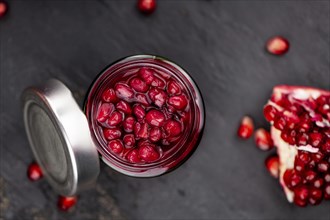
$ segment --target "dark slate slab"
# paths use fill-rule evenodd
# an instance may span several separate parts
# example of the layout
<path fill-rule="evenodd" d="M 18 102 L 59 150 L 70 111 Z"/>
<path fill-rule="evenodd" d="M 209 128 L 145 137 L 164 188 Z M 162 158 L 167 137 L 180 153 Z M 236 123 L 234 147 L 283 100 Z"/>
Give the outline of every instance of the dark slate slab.
<path fill-rule="evenodd" d="M 242 142 L 236 139 L 235 133 L 239 119 L 246 114 L 253 115 L 257 127 L 267 125 L 262 116 L 261 110 L 274 85 L 283 83 L 287 84 L 306 85 L 329 89 L 330 85 L 329 60 L 329 1 L 159 1 L 157 12 L 149 17 L 141 16 L 135 8 L 135 1 L 59 1 L 31 1 L 10 1 L 10 14 L 0 22 L 1 124 L 1 158 L 0 197 L 1 219 L 139 219 L 330 219 L 329 202 L 325 202 L 317 207 L 299 208 L 287 203 L 278 183 L 267 174 L 263 164 L 268 153 L 262 153 L 254 147 L 253 140 Z M 141 179 L 131 178 L 118 173 L 103 165 L 101 174 L 95 188 L 82 194 L 77 209 L 68 214 L 58 212 L 56 208 L 56 195 L 46 182 L 30 183 L 25 176 L 27 164 L 33 159 L 23 128 L 19 97 L 24 88 L 52 77 L 61 79 L 74 90 L 86 90 L 95 76 L 108 64 L 124 56 L 144 53 L 159 54 L 175 61 L 188 70 L 197 82 L 204 96 L 207 118 L 205 133 L 199 148 L 189 161 L 173 173 L 153 179 Z M 266 38 L 276 34 L 284 35 L 291 41 L 291 50 L 283 57 L 274 57 L 263 51 Z"/>

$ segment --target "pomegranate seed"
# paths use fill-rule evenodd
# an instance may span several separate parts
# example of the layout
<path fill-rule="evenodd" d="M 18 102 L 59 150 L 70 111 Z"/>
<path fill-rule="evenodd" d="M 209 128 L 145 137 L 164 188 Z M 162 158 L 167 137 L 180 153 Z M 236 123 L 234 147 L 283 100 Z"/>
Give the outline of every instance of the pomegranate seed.
<path fill-rule="evenodd" d="M 238 129 L 237 133 L 240 138 L 246 139 L 250 138 L 253 132 L 254 128 L 253 122 L 251 118 L 247 116 L 244 116 Z"/>
<path fill-rule="evenodd" d="M 135 119 L 134 118 L 130 116 L 131 117 L 128 117 L 124 120 L 123 125 L 124 131 L 128 133 L 131 133 L 133 130 L 135 122 Z"/>
<path fill-rule="evenodd" d="M 148 131 L 149 127 L 147 123 L 143 123 L 142 125 L 141 123 L 141 128 L 139 130 L 137 134 L 137 138 L 141 138 L 146 139 L 150 136 L 149 135 Z"/>
<path fill-rule="evenodd" d="M 167 99 L 167 94 L 163 91 L 158 92 L 160 93 L 155 94 L 154 99 L 152 99 L 156 106 L 160 107 L 161 108 L 163 106 Z"/>
<path fill-rule="evenodd" d="M 128 85 L 119 83 L 115 85 L 115 90 L 117 97 L 120 97 L 118 98 L 128 100 L 130 99 L 134 96 L 134 92 L 133 91 Z"/>
<path fill-rule="evenodd" d="M 143 119 L 145 117 L 146 113 L 144 108 L 140 105 L 135 105 L 133 108 L 133 112 L 135 116 L 139 119 Z"/>
<path fill-rule="evenodd" d="M 162 126 L 165 120 L 165 117 L 163 113 L 157 110 L 150 110 L 146 115 L 146 122 L 149 124 L 157 127 Z"/>
<path fill-rule="evenodd" d="M 139 155 L 138 150 L 134 149 L 130 151 L 127 155 L 127 160 L 132 163 L 140 163 L 141 161 L 139 157 Z"/>
<path fill-rule="evenodd" d="M 120 138 L 122 133 L 121 134 L 121 130 L 117 128 L 108 128 L 110 129 L 105 129 L 103 132 L 105 139 L 110 140 L 116 139 Z"/>
<path fill-rule="evenodd" d="M 325 182 L 330 183 L 330 173 L 326 173 L 324 176 L 324 178 Z"/>
<path fill-rule="evenodd" d="M 118 102 L 116 106 L 117 110 L 119 110 L 126 114 L 130 114 L 132 113 L 132 109 L 130 105 L 125 101 L 122 100 Z"/>
<path fill-rule="evenodd" d="M 142 94 L 136 94 L 136 102 L 140 103 L 145 106 L 148 106 L 149 104 L 148 100 L 146 95 Z"/>
<path fill-rule="evenodd" d="M 164 128 L 165 132 L 168 136 L 172 137 L 176 136 L 180 134 L 182 130 L 181 124 L 178 122 L 174 120 L 170 120 L 166 122 L 163 128 Z"/>
<path fill-rule="evenodd" d="M 299 125 L 299 132 L 304 133 L 306 133 L 310 131 L 312 127 L 312 125 L 310 121 L 308 120 L 306 121 L 302 121 Z"/>
<path fill-rule="evenodd" d="M 134 133 L 135 137 L 138 137 L 138 134 L 141 128 L 141 124 L 138 122 L 137 121 L 134 125 Z"/>
<path fill-rule="evenodd" d="M 139 76 L 145 81 L 147 85 L 150 85 L 152 82 L 154 78 L 154 75 L 152 70 L 148 68 L 144 67 L 143 67 L 141 68 L 140 68 L 139 72 Z"/>
<path fill-rule="evenodd" d="M 150 131 L 149 138 L 152 142 L 156 142 L 160 140 L 161 138 L 161 134 L 162 136 L 161 130 L 157 127 L 153 127 Z"/>
<path fill-rule="evenodd" d="M 304 170 L 305 166 L 305 164 L 298 160 L 295 160 L 295 162 L 294 166 L 295 164 L 294 168 L 296 171 L 301 172 Z"/>
<path fill-rule="evenodd" d="M 323 152 L 328 153 L 326 154 L 330 154 L 330 138 L 327 138 L 327 139 L 324 144 L 323 144 L 321 148 Z"/>
<path fill-rule="evenodd" d="M 325 181 L 321 178 L 316 179 L 313 183 L 313 186 L 316 188 L 321 188 L 323 186 L 324 182 Z"/>
<path fill-rule="evenodd" d="M 101 123 L 105 122 L 106 120 L 112 112 L 114 109 L 114 108 L 113 104 L 105 103 L 104 103 L 98 108 L 98 112 L 97 115 L 96 120 Z"/>
<path fill-rule="evenodd" d="M 318 200 L 322 198 L 322 192 L 321 190 L 316 188 L 312 188 L 311 190 L 310 188 L 310 197 L 316 200 Z"/>
<path fill-rule="evenodd" d="M 306 170 L 305 176 L 305 180 L 306 178 L 307 182 L 313 182 L 315 179 L 317 175 L 314 171 L 310 170 L 308 170 L 307 172 Z"/>
<path fill-rule="evenodd" d="M 123 142 L 126 148 L 130 148 L 134 147 L 135 143 L 135 139 L 133 134 L 126 134 L 123 138 Z"/>
<path fill-rule="evenodd" d="M 302 186 L 300 187 L 296 187 L 298 188 L 294 189 L 294 194 L 295 198 L 299 199 L 300 200 L 306 201 L 308 199 L 309 195 L 309 191 L 307 187 L 306 186 Z"/>
<path fill-rule="evenodd" d="M 179 85 L 175 82 L 173 81 L 169 81 L 167 86 L 167 90 L 168 94 L 174 95 L 178 95 L 181 94 L 181 89 Z"/>
<path fill-rule="evenodd" d="M 144 92 L 148 91 L 148 85 L 141 79 L 136 77 L 134 78 L 130 81 L 130 85 L 135 91 L 140 92 Z"/>
<path fill-rule="evenodd" d="M 305 207 L 307 205 L 307 201 L 301 200 L 295 197 L 293 203 L 294 201 L 294 204 L 300 207 Z"/>
<path fill-rule="evenodd" d="M 286 53 L 289 49 L 289 41 L 284 38 L 280 36 L 277 36 L 270 38 L 267 43 L 266 48 L 267 46 L 267 51 L 272 54 L 277 55 L 282 55 Z"/>
<path fill-rule="evenodd" d="M 59 196 L 58 201 L 58 208 L 62 211 L 68 211 L 74 207 L 76 205 L 77 201 L 77 197 L 74 196 L 70 197 Z"/>
<path fill-rule="evenodd" d="M 155 11 L 156 5 L 156 0 L 138 0 L 138 8 L 142 13 L 146 14 L 150 14 Z"/>
<path fill-rule="evenodd" d="M 327 162 L 323 161 L 322 161 L 320 162 L 319 162 L 317 166 L 318 166 L 318 170 L 319 172 L 323 172 L 323 173 L 328 171 L 329 169 L 329 164 Z"/>
<path fill-rule="evenodd" d="M 255 141 L 258 148 L 262 150 L 268 150 L 272 149 L 274 145 L 269 132 L 262 128 L 260 128 L 256 130 L 255 135 Z"/>
<path fill-rule="evenodd" d="M 313 198 L 309 198 L 309 204 L 314 205 L 318 205 L 321 201 L 321 199 L 319 199 L 317 200 Z"/>
<path fill-rule="evenodd" d="M 310 159 L 309 153 L 308 153 L 304 151 L 300 151 L 297 157 L 297 159 L 303 163 L 303 164 L 307 164 L 309 163 L 311 158 Z"/>
<path fill-rule="evenodd" d="M 4 17 L 7 13 L 8 9 L 8 6 L 7 2 L 1 0 L 0 3 L 0 18 Z"/>
<path fill-rule="evenodd" d="M 317 163 L 321 161 L 324 157 L 324 154 L 320 152 L 316 152 L 318 153 L 311 154 L 312 160 Z"/>
<path fill-rule="evenodd" d="M 276 155 L 272 155 L 268 157 L 265 162 L 266 167 L 271 175 L 275 178 L 278 178 L 279 176 L 279 157 Z"/>
<path fill-rule="evenodd" d="M 124 147 L 123 143 L 119 140 L 118 139 L 114 140 L 111 140 L 108 144 L 108 146 L 112 151 L 113 152 L 116 154 L 120 154 L 123 151 Z"/>
<path fill-rule="evenodd" d="M 28 166 L 27 173 L 27 175 L 30 181 L 35 181 L 39 180 L 43 177 L 43 173 L 40 167 L 37 163 L 33 162 Z"/>
<path fill-rule="evenodd" d="M 143 144 L 139 149 L 138 154 L 141 159 L 147 162 L 153 162 L 159 159 L 160 158 L 160 154 L 159 153 L 155 148 L 153 145 L 147 144 Z"/>
<path fill-rule="evenodd" d="M 116 111 L 114 111 L 109 117 L 107 121 L 107 124 L 110 126 L 115 126 L 119 124 L 123 121 L 123 116 L 120 112 Z"/>
<path fill-rule="evenodd" d="M 296 138 L 297 144 L 299 146 L 306 146 L 308 142 L 309 136 L 305 133 L 299 133 L 297 136 L 297 140 Z"/>
<path fill-rule="evenodd" d="M 183 110 L 185 107 L 186 109 L 186 107 L 188 103 L 187 98 L 183 95 L 179 95 L 177 96 L 173 96 L 169 98 L 168 103 L 174 107 L 179 110 Z"/>
<path fill-rule="evenodd" d="M 302 180 L 300 176 L 296 171 L 291 169 L 287 169 L 284 174 L 283 179 L 286 185 L 289 189 L 293 189 L 300 184 L 301 180 Z"/>
<path fill-rule="evenodd" d="M 117 96 L 116 95 L 115 91 L 112 89 L 108 89 L 104 91 L 102 95 L 102 97 L 103 101 L 108 102 L 116 103 L 119 100 Z"/>
<path fill-rule="evenodd" d="M 327 184 L 324 189 L 324 199 L 329 200 L 330 200 L 330 184 Z"/>
<path fill-rule="evenodd" d="M 279 130 L 283 131 L 286 125 L 286 122 L 284 118 L 282 117 L 278 117 L 274 119 L 274 127 L 278 129 Z"/>
<path fill-rule="evenodd" d="M 311 133 L 309 136 L 309 143 L 314 147 L 319 147 L 322 141 L 323 135 L 320 133 Z"/>
<path fill-rule="evenodd" d="M 153 82 L 152 80 L 151 86 L 157 87 L 160 88 L 164 88 L 165 84 L 165 82 L 159 78 L 158 77 L 154 77 Z"/>

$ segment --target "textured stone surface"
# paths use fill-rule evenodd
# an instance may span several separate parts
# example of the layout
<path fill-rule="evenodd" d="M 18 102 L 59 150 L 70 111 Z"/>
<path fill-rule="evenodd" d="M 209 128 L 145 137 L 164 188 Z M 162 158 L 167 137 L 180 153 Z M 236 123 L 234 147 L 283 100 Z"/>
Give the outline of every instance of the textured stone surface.
<path fill-rule="evenodd" d="M 62 1 L 34 1 L 10 1 L 10 14 L 0 22 L 0 77 L 1 101 L 0 124 L 1 152 L 0 203 L 1 219 L 122 219 L 330 219 L 329 202 L 324 202 L 320 206 L 301 209 L 287 203 L 278 183 L 268 175 L 263 164 L 267 155 L 254 147 L 253 140 L 242 142 L 236 138 L 235 133 L 241 116 L 248 113 L 253 116 L 257 127 L 266 125 L 261 110 L 274 85 L 282 83 L 314 86 L 326 89 L 330 88 L 329 17 L 329 1 L 159 1 L 157 11 L 149 17 L 141 16 L 135 8 L 135 1 L 84 1 L 80 0 Z M 27 164 L 33 160 L 23 128 L 19 97 L 24 88 L 52 77 L 61 78 L 72 90 L 87 89 L 94 78 L 106 65 L 124 56 L 141 53 L 158 54 L 173 60 L 184 67 L 198 83 L 205 100 L 207 119 L 205 133 L 200 146 L 190 160 L 174 172 L 157 178 L 139 179 L 127 177 L 112 170 L 104 165 L 96 187 L 81 195 L 77 209 L 70 213 L 59 213 L 56 208 L 56 195 L 46 182 L 30 183 L 25 176 Z M 283 57 L 274 57 L 263 51 L 266 38 L 277 34 L 283 35 L 291 41 L 291 50 Z"/>

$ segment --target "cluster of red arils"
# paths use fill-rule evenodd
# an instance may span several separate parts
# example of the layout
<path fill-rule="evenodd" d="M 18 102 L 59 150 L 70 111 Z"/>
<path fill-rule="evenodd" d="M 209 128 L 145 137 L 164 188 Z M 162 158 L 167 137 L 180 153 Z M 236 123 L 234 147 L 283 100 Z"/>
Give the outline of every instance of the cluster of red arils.
<path fill-rule="evenodd" d="M 315 88 L 280 85 L 273 88 L 273 92 L 271 97 L 265 106 L 263 112 L 265 119 L 271 124 L 271 133 L 262 128 L 258 129 L 254 132 L 254 127 L 252 119 L 247 116 L 243 117 L 237 132 L 239 137 L 246 139 L 250 138 L 254 133 L 256 146 L 262 150 L 270 150 L 275 146 L 277 150 L 277 155 L 272 155 L 266 159 L 265 164 L 271 175 L 279 179 L 288 200 L 298 206 L 303 207 L 309 205 L 317 205 L 323 200 L 330 200 L 330 91 L 323 90 Z"/>
<path fill-rule="evenodd" d="M 57 206 L 59 210 L 64 211 L 69 211 L 73 209 L 77 202 L 77 196 L 58 196 Z M 33 162 L 28 166 L 27 173 L 27 177 L 28 177 L 30 181 L 34 182 L 39 180 L 43 178 L 43 174 L 42 170 L 39 165 L 35 162 Z"/>

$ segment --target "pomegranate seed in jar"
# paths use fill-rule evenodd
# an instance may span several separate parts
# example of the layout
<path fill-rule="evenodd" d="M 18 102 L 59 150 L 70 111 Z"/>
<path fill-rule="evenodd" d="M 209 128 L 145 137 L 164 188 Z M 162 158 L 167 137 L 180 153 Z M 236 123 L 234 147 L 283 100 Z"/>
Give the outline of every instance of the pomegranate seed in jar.
<path fill-rule="evenodd" d="M 274 55 L 282 55 L 286 53 L 289 49 L 290 46 L 288 40 L 280 36 L 277 36 L 270 38 L 267 43 L 266 47 L 268 52 Z"/>

